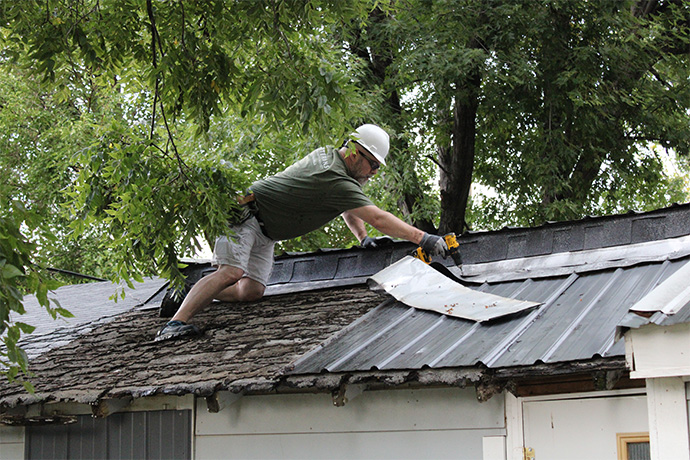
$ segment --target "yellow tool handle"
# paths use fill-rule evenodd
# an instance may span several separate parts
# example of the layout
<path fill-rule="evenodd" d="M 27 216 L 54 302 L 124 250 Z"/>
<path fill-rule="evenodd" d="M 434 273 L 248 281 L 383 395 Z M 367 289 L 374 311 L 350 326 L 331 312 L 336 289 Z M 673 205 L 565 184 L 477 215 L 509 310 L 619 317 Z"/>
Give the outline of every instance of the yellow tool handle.
<path fill-rule="evenodd" d="M 449 233 L 444 236 L 444 239 L 449 249 L 451 250 L 454 248 L 459 247 L 459 243 L 458 242 L 455 234 L 453 233 Z"/>
<path fill-rule="evenodd" d="M 431 263 L 432 259 L 427 255 L 421 247 L 418 247 L 414 253 L 413 252 L 413 256 L 417 258 L 423 262 L 427 264 Z"/>

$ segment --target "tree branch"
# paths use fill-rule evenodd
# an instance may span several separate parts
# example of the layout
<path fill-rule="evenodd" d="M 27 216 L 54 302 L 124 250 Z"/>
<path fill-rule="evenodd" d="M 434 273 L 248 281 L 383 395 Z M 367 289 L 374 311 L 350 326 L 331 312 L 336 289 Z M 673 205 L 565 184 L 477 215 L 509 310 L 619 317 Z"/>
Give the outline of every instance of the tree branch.
<path fill-rule="evenodd" d="M 448 172 L 443 166 L 433 155 L 428 154 L 424 156 L 429 159 L 437 165 L 441 170 L 447 174 L 448 174 Z"/>
<path fill-rule="evenodd" d="M 152 63 L 153 66 L 156 71 L 156 76 L 154 92 L 154 99 L 152 109 L 152 114 L 150 132 L 150 139 L 153 139 L 156 115 L 156 108 L 159 95 L 159 76 L 157 73 L 157 63 L 156 40 L 157 30 L 155 24 L 155 19 L 151 0 L 147 0 L 147 11 L 150 23 L 151 33 L 151 41 Z"/>
<path fill-rule="evenodd" d="M 166 130 L 169 142 L 172 147 L 175 158 L 178 164 L 180 173 L 187 181 L 191 181 L 185 172 L 188 167 L 182 159 L 175 143 L 165 111 L 164 104 L 159 92 L 160 76 L 157 72 L 154 93 L 154 98 L 151 125 L 150 138 L 153 139 L 156 116 L 155 118 L 157 102 L 160 106 L 160 110 Z M 158 71 L 156 44 L 158 44 L 158 49 L 163 57 L 163 49 L 161 39 L 156 26 L 155 17 L 153 9 L 152 0 L 147 0 L 147 13 L 149 18 L 151 31 L 151 40 L 152 64 L 155 70 Z"/>

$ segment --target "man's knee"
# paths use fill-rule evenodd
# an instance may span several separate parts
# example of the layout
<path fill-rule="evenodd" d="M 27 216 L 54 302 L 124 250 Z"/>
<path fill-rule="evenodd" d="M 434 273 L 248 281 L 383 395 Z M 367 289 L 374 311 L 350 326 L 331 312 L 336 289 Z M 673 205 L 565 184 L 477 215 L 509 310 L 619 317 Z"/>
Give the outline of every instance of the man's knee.
<path fill-rule="evenodd" d="M 236 284 L 240 280 L 241 280 L 244 273 L 240 268 L 234 267 L 227 265 L 221 265 L 212 275 L 216 277 L 227 287 Z"/>
<path fill-rule="evenodd" d="M 264 285 L 256 281 L 249 278 L 242 278 L 238 284 L 238 292 L 241 301 L 255 301 L 260 300 L 263 296 L 265 289 Z"/>
<path fill-rule="evenodd" d="M 246 302 L 251 302 L 260 300 L 263 296 L 263 293 L 252 292 L 250 293 L 243 293 L 242 296 L 241 301 Z"/>

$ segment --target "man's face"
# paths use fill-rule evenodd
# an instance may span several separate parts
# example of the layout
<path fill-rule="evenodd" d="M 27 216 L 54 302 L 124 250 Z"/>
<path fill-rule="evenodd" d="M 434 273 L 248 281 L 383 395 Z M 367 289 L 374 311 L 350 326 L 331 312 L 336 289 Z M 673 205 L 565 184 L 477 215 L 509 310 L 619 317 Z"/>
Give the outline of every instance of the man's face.
<path fill-rule="evenodd" d="M 352 172 L 355 179 L 362 185 L 366 184 L 370 178 L 372 178 L 378 171 L 380 167 L 380 163 L 362 147 L 355 143 L 355 146 L 357 157 L 354 170 Z"/>

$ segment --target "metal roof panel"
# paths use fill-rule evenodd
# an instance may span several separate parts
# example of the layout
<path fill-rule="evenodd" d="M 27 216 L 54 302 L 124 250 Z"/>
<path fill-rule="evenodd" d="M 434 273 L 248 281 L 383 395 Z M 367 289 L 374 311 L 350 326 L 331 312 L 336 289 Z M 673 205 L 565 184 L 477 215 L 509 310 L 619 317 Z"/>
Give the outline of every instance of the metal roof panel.
<path fill-rule="evenodd" d="M 606 356 L 609 348 L 614 345 L 616 327 L 627 312 L 630 305 L 634 304 L 637 300 L 656 286 L 660 277 L 669 275 L 671 263 L 667 261 L 660 264 L 648 265 L 643 265 L 633 268 L 617 269 L 610 276 L 610 280 L 603 289 L 596 292 L 596 287 L 592 286 L 596 294 L 592 302 L 577 323 L 573 323 L 568 335 L 562 342 L 557 350 L 547 359 L 559 362 L 577 359 L 582 356 Z"/>
<path fill-rule="evenodd" d="M 686 265 L 681 267 L 674 273 L 664 280 L 660 288 L 650 292 L 637 302 L 630 310 L 649 312 L 660 311 L 667 315 L 672 315 L 676 313 L 690 301 L 690 285 L 688 281 L 690 278 L 690 265 Z"/>
<path fill-rule="evenodd" d="M 370 277 L 370 286 L 376 289 L 384 290 L 401 302 L 412 307 L 436 312 L 455 317 L 478 321 L 486 321 L 536 307 L 538 303 L 495 295 L 494 293 L 472 289 L 441 273 L 429 265 L 414 257 L 407 256 Z M 445 271 L 444 267 L 439 268 Z"/>
<path fill-rule="evenodd" d="M 544 303 L 536 309 L 496 320 L 479 323 L 412 308 L 392 299 L 368 313 L 321 347 L 295 362 L 290 374 L 316 373 L 326 370 L 333 372 L 404 369 L 471 367 L 481 363 L 491 368 L 532 365 L 540 362 L 549 363 L 625 355 L 624 344 L 615 337 L 616 327 L 628 313 L 629 308 L 690 260 L 686 257 L 671 261 L 654 261 L 623 268 L 602 270 L 558 277 L 487 283 L 477 286 L 477 290 L 499 295 Z"/>

